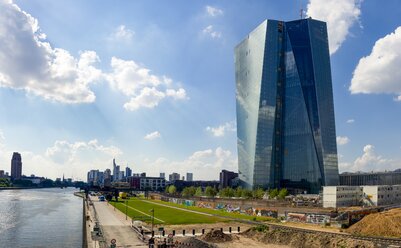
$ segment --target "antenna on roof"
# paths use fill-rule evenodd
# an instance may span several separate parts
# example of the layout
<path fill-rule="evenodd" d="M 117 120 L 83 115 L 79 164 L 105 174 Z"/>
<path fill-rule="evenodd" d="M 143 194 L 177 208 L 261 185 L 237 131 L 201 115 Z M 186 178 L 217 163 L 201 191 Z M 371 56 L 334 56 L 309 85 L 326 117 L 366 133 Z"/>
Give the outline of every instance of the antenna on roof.
<path fill-rule="evenodd" d="M 300 0 L 300 19 L 303 19 L 303 11 L 302 4 L 302 0 Z"/>

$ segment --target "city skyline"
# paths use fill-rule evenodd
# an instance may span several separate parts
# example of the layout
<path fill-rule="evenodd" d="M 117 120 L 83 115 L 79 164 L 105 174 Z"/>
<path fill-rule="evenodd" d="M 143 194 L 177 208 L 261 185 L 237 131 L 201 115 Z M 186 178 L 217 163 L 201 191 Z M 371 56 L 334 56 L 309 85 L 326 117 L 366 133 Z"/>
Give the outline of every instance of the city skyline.
<path fill-rule="evenodd" d="M 265 20 L 235 47 L 235 62 L 236 88 L 239 177 L 245 188 L 285 188 L 314 193 L 319 192 L 322 186 L 338 185 L 338 167 L 334 111 L 333 106 L 332 85 L 328 41 L 326 23 L 311 18 L 288 21 Z"/>
<path fill-rule="evenodd" d="M 109 167 L 114 157 L 124 166 L 128 164 L 134 170 L 157 176 L 161 172 L 177 172 L 183 175 L 190 170 L 198 179 L 217 179 L 221 169 L 237 170 L 235 110 L 235 89 L 233 49 L 245 36 L 265 19 L 290 20 L 299 18 L 299 1 L 255 1 L 251 4 L 218 1 L 188 3 L 181 1 L 162 3 L 152 1 L 97 5 L 95 1 L 80 2 L 42 1 L 11 1 L 0 0 L 0 41 L 0 56 L 8 59 L 0 61 L 0 169 L 9 172 L 11 156 L 15 150 L 23 156 L 23 174 L 33 174 L 51 178 L 61 177 L 64 172 L 67 177 L 85 179 L 90 168 L 104 170 Z M 401 112 L 401 77 L 397 70 L 401 55 L 400 1 L 387 1 L 385 5 L 380 1 L 312 1 L 304 1 L 305 14 L 328 23 L 329 43 L 330 47 L 340 172 L 349 171 L 393 170 L 401 167 L 401 134 L 399 127 Z M 331 9 L 338 15 L 328 15 Z"/>

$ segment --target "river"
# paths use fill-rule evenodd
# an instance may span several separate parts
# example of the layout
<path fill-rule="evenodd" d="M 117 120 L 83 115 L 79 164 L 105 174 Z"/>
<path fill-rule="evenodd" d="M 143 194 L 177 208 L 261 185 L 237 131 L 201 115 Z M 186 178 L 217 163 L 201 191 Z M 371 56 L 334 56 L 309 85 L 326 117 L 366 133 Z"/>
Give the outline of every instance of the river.
<path fill-rule="evenodd" d="M 82 199 L 73 195 L 73 192 L 77 190 L 73 188 L 62 189 L 58 188 L 52 188 L 48 189 L 34 189 L 12 190 L 0 190 L 0 247 L 14 247 L 18 248 L 23 247 L 68 247 L 78 248 L 82 246 Z"/>

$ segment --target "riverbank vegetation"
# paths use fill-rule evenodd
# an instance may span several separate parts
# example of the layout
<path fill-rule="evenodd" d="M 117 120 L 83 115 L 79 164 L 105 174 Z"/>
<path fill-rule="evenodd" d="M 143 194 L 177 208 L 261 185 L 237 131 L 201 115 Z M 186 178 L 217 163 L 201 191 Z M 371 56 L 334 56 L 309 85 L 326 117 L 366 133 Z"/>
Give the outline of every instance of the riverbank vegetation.
<path fill-rule="evenodd" d="M 7 187 L 11 187 L 11 183 L 9 179 L 7 178 L 0 178 L 0 188 Z"/>

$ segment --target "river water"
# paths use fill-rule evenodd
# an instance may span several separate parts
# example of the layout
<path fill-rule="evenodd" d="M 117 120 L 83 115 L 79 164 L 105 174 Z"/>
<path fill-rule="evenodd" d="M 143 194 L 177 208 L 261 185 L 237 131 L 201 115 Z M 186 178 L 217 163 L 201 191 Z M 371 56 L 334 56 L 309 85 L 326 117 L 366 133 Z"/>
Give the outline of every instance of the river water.
<path fill-rule="evenodd" d="M 77 190 L 73 188 L 62 189 L 58 188 L 53 188 L 49 189 L 4 190 L 0 190 L 0 247 L 65 247 L 80 248 L 82 245 L 82 199 L 73 195 L 73 192 Z"/>

